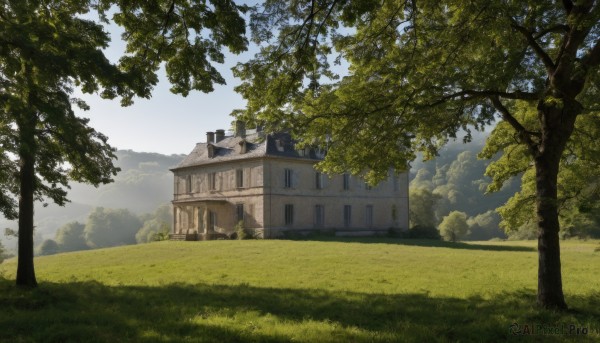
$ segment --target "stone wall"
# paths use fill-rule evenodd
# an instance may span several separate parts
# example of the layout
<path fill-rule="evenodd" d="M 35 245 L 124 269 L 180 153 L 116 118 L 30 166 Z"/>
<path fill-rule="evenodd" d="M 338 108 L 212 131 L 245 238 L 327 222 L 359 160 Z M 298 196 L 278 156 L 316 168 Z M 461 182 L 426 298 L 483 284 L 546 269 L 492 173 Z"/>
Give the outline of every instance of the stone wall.
<path fill-rule="evenodd" d="M 313 161 L 306 159 L 266 158 L 205 165 L 176 171 L 174 183 L 174 234 L 180 234 L 193 232 L 209 234 L 209 212 L 216 214 L 215 232 L 230 233 L 237 222 L 237 204 L 243 205 L 245 227 L 261 232 L 264 227 L 264 237 L 276 237 L 287 231 L 335 230 L 358 234 L 365 231 L 384 232 L 391 228 L 408 229 L 408 174 L 404 173 L 397 177 L 392 175 L 385 181 L 370 189 L 361 178 L 350 176 L 345 190 L 343 175 L 322 175 L 319 182 Z M 286 225 L 286 205 L 291 205 L 293 219 Z M 321 206 L 323 223 L 318 222 L 316 205 Z M 344 206 L 350 206 L 349 217 L 345 218 Z M 215 178 L 214 187 L 211 183 L 210 177 Z M 243 177 L 241 184 L 237 177 Z"/>

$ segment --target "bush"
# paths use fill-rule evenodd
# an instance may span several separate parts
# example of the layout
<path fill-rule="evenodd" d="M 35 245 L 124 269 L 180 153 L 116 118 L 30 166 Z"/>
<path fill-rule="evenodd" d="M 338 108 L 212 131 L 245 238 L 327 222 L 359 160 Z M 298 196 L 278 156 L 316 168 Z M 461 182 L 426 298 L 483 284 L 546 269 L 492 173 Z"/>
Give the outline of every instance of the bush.
<path fill-rule="evenodd" d="M 244 228 L 244 223 L 243 221 L 239 221 L 234 227 L 235 234 L 235 238 L 239 240 L 243 240 L 251 238 L 251 236 L 248 231 Z"/>
<path fill-rule="evenodd" d="M 446 216 L 443 219 L 439 226 L 440 233 L 444 240 L 449 241 L 455 242 L 464 238 L 468 234 L 469 226 L 467 222 L 467 214 L 463 212 L 456 211 L 452 211 Z"/>
<path fill-rule="evenodd" d="M 43 242 L 39 248 L 38 253 L 40 255 L 50 255 L 57 254 L 59 251 L 59 246 L 56 242 L 56 241 L 49 239 L 48 239 Z"/>

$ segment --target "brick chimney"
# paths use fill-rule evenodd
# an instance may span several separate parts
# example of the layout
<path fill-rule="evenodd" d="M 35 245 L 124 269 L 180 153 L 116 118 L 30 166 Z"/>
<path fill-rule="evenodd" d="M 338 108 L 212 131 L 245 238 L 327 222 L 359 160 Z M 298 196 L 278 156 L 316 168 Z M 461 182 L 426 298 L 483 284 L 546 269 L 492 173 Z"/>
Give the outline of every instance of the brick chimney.
<path fill-rule="evenodd" d="M 214 143 L 215 135 L 215 133 L 210 131 L 208 132 L 206 132 L 206 138 L 207 136 L 206 142 L 209 143 Z"/>
<path fill-rule="evenodd" d="M 225 135 L 225 130 L 223 129 L 218 129 L 220 130 L 216 130 L 215 144 L 216 143 L 217 143 L 224 139 Z"/>
<path fill-rule="evenodd" d="M 245 122 L 241 120 L 236 120 L 235 125 L 235 136 L 238 137 L 245 138 L 246 136 Z"/>

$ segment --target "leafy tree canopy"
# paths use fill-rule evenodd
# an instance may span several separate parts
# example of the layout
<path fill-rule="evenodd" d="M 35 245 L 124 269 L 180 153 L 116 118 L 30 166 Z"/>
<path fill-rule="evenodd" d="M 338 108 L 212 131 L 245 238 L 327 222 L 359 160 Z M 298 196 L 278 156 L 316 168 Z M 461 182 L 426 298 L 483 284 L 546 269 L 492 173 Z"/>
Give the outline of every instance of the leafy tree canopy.
<path fill-rule="evenodd" d="M 600 135 L 600 113 L 593 111 L 577 118 L 573 134 L 567 143 L 566 150 L 561 159 L 557 185 L 560 220 L 564 236 L 575 235 L 582 237 L 600 234 L 594 227 L 600 223 L 600 209 L 598 201 L 600 197 L 600 146 L 597 139 Z M 505 122 L 501 122 L 492 131 L 479 157 L 489 158 L 503 151 L 499 159 L 494 161 L 487 167 L 486 174 L 494 180 L 486 189 L 491 192 L 498 191 L 509 178 L 520 175 L 523 187 L 509 201 L 498 209 L 502 217 L 500 225 L 507 233 L 528 225 L 532 221 L 531 213 L 535 211 L 535 171 L 525 147 L 512 137 L 512 128 Z M 527 103 L 516 103 L 516 117 L 522 122 L 527 122 L 529 126 L 539 130 L 536 109 Z"/>
<path fill-rule="evenodd" d="M 98 248 L 132 244 L 136 244 L 135 235 L 142 226 L 142 223 L 137 216 L 125 209 L 107 209 L 99 207 L 93 210 L 90 214 L 84 228 L 84 235 L 87 245 L 93 248 Z"/>
<path fill-rule="evenodd" d="M 154 241 L 165 236 L 168 237 L 168 233 L 171 231 L 173 219 L 172 210 L 170 205 L 166 204 L 159 207 L 154 213 L 150 215 L 143 221 L 143 225 L 140 230 L 136 233 L 135 238 L 138 243 L 145 243 Z"/>
<path fill-rule="evenodd" d="M 75 221 L 76 222 L 71 222 L 64 225 L 58 229 L 55 235 L 55 242 L 59 245 L 60 251 L 66 251 L 64 252 L 73 251 L 85 250 L 90 249 L 85 240 L 84 233 L 85 225 Z"/>
<path fill-rule="evenodd" d="M 163 63 L 172 87 L 170 91 L 186 96 L 191 90 L 212 91 L 213 83 L 225 83 L 211 62 L 223 62 L 222 47 L 237 53 L 246 48 L 245 23 L 241 15 L 246 9 L 229 0 L 143 1 L 109 0 L 2 0 L 0 6 L 0 209 L 7 219 L 19 219 L 19 262 L 17 272 L 17 285 L 36 286 L 33 264 L 33 201 L 48 198 L 61 206 L 65 203 L 69 180 L 73 180 L 97 185 L 110 182 L 118 170 L 113 164 L 114 150 L 107 142 L 107 137 L 88 126 L 89 120 L 75 116 L 72 106 L 88 109 L 86 102 L 72 96 L 75 87 L 86 93 L 98 93 L 105 99 L 120 98 L 123 105 L 131 104 L 135 96 L 148 98 L 158 81 L 157 72 Z M 122 27 L 127 50 L 117 63 L 110 62 L 103 53 L 111 38 L 102 26 L 110 20 Z M 91 20 L 96 13 L 99 21 Z M 14 200 L 18 195 L 19 203 Z"/>
<path fill-rule="evenodd" d="M 499 119 L 512 129 L 510 137 L 517 140 L 535 168 L 536 212 L 539 236 L 538 303 L 547 308 L 565 308 L 560 261 L 557 178 L 561 158 L 575 127 L 576 119 L 598 107 L 600 72 L 600 4 L 593 0 L 573 1 L 460 1 L 454 0 L 394 1 L 356 0 L 293 1 L 268 0 L 252 13 L 252 39 L 262 46 L 255 58 L 236 67 L 235 74 L 244 81 L 237 89 L 248 102 L 246 113 L 236 112 L 238 116 L 266 125 L 267 129 L 283 127 L 291 129 L 303 143 L 320 145 L 328 149 L 327 158 L 319 167 L 330 173 L 349 171 L 358 174 L 367 171 L 368 180 L 375 181 L 386 178 L 388 168 L 405 169 L 418 150 L 433 156 L 442 145 L 462 132 L 466 132 L 464 139 L 470 140 L 470 130 L 483 128 Z M 519 105 L 528 102 L 536 108 L 535 123 L 520 119 Z M 349 63 L 349 74 L 339 80 L 329 64 L 341 61 Z"/>
<path fill-rule="evenodd" d="M 439 226 L 440 234 L 444 240 L 455 242 L 458 240 L 460 240 L 467 235 L 469 227 L 467 221 L 467 217 L 466 213 L 457 211 L 453 211 L 443 218 L 443 219 Z"/>
<path fill-rule="evenodd" d="M 59 246 L 56 241 L 49 239 L 47 239 L 40 245 L 38 253 L 40 255 L 50 255 L 57 254 L 60 250 Z"/>
<path fill-rule="evenodd" d="M 438 223 L 435 212 L 437 202 L 441 199 L 441 196 L 433 193 L 429 190 L 425 188 L 411 188 L 409 189 L 410 207 L 410 226 L 413 227 L 417 226 L 424 227 L 435 228 Z"/>

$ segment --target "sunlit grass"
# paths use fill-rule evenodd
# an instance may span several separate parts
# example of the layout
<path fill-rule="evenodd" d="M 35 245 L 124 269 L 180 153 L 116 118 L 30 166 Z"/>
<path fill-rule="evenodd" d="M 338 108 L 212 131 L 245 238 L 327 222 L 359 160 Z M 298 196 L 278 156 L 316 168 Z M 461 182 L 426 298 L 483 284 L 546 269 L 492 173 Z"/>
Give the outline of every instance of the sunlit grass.
<path fill-rule="evenodd" d="M 8 329 L 0 333 L 0 341 L 117 341 L 259 341 L 270 342 L 293 341 L 311 342 L 466 341 L 494 341 L 512 339 L 508 328 L 514 322 L 545 325 L 570 324 L 588 328 L 588 335 L 577 337 L 593 341 L 599 339 L 600 319 L 600 254 L 597 241 L 562 241 L 563 282 L 567 301 L 575 311 L 564 313 L 541 311 L 534 306 L 537 275 L 537 255 L 534 242 L 482 242 L 452 244 L 432 241 L 377 239 L 347 239 L 340 241 L 331 238 L 323 241 L 269 241 L 165 242 L 56 255 L 36 259 L 36 269 L 40 288 L 32 292 L 15 289 L 12 284 L 16 267 L 14 260 L 0 264 L 0 272 L 5 280 L 0 280 L 0 324 Z M 566 335 L 534 335 L 527 338 L 542 341 L 561 341 L 570 337 Z"/>

